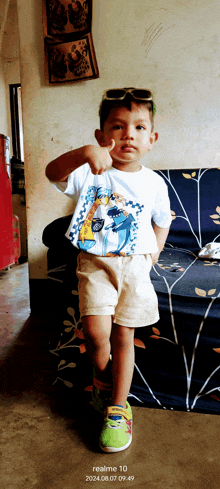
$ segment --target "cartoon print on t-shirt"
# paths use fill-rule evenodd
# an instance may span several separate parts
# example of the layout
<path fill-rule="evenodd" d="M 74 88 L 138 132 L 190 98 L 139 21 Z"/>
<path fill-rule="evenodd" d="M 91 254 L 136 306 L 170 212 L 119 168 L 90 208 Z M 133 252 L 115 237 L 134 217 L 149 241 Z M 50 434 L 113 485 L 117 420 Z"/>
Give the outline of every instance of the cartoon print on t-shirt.
<path fill-rule="evenodd" d="M 77 245 L 78 245 L 79 249 L 86 251 L 92 247 L 96 244 L 94 233 L 101 231 L 104 224 L 104 219 L 97 219 L 99 218 L 94 219 L 94 215 L 100 205 L 106 206 L 108 204 L 111 193 L 111 189 L 103 189 L 102 187 L 98 187 L 94 193 L 94 187 L 89 187 L 88 200 L 95 198 L 95 200 L 84 221 L 81 228 L 79 233 Z"/>
<path fill-rule="evenodd" d="M 104 237 L 103 244 L 103 256 L 122 255 L 127 255 L 121 250 L 130 242 L 131 236 L 132 223 L 135 222 L 135 218 L 124 209 L 126 202 L 124 197 L 120 194 L 113 193 L 113 199 L 117 205 L 111 208 L 107 211 L 107 215 L 112 218 L 113 222 L 105 227 L 106 233 Z M 109 231 L 110 230 L 114 233 L 118 233 L 118 244 L 116 249 L 107 252 L 107 247 Z"/>
<path fill-rule="evenodd" d="M 137 231 L 139 225 L 138 214 L 142 211 L 144 206 L 130 201 L 126 201 L 123 195 L 101 186 L 98 187 L 90 186 L 85 196 L 81 198 L 83 203 L 77 219 L 77 223 L 73 225 L 69 233 L 69 237 L 72 242 L 76 240 L 77 247 L 82 250 L 88 251 L 97 244 L 98 244 L 97 254 L 101 252 L 102 256 L 122 255 L 124 256 L 132 254 L 135 248 Z M 102 231 L 103 235 L 102 251 L 100 248 L 100 240 L 99 245 L 94 234 Z M 109 209 L 102 211 L 107 205 Z M 88 209 L 88 207 L 92 202 L 92 206 Z M 113 206 L 110 207 L 112 201 Z"/>
<path fill-rule="evenodd" d="M 116 250 L 106 253 L 106 256 L 115 255 L 123 255 L 122 249 L 129 243 L 131 236 L 131 230 L 132 224 L 135 220 L 133 216 L 122 209 L 120 209 L 116 206 L 112 207 L 107 213 L 108 216 L 112 217 L 113 223 L 105 227 L 106 230 L 111 228 L 113 232 L 118 233 L 118 246 Z"/>

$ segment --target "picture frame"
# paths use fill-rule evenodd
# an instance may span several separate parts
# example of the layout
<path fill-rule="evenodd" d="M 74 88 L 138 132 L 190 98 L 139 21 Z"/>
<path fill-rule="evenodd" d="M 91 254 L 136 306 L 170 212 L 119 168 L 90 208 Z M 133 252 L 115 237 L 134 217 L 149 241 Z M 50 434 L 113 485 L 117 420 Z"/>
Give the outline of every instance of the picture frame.
<path fill-rule="evenodd" d="M 44 0 L 43 3 L 44 33 L 44 37 L 55 37 L 61 39 L 67 38 L 69 36 L 72 40 L 74 36 L 76 37 L 80 35 L 83 35 L 91 31 L 92 11 L 92 0 Z"/>
<path fill-rule="evenodd" d="M 47 80 L 49 84 L 59 84 L 65 82 L 70 82 L 91 79 L 98 78 L 98 68 L 91 34 L 90 33 L 77 40 L 73 41 L 63 41 L 47 44 L 46 63 L 48 68 L 47 73 Z"/>
<path fill-rule="evenodd" d="M 92 19 L 92 0 L 43 0 L 43 19 L 45 55 L 45 80 L 47 85 L 51 85 L 70 82 L 93 79 L 99 77 L 99 73 L 91 31 Z"/>

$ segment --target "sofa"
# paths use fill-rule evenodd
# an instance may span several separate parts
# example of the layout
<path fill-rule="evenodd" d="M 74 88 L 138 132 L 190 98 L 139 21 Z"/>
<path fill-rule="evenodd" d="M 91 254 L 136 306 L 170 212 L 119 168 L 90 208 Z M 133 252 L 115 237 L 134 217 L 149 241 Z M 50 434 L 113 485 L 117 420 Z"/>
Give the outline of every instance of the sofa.
<path fill-rule="evenodd" d="M 151 270 L 151 278 L 158 296 L 160 319 L 155 325 L 138 328 L 135 333 L 135 368 L 128 401 L 133 405 L 163 409 L 219 414 L 220 410 L 220 167 L 199 169 L 169 170 L 156 171 L 167 183 L 171 206 L 172 222 L 167 241 L 158 262 Z M 48 286 L 53 283 L 53 301 L 59 324 L 59 330 L 51 343 L 50 352 L 57 357 L 57 371 L 55 372 L 54 383 L 72 392 L 74 397 L 90 401 L 92 388 L 92 368 L 85 347 L 78 306 L 77 278 L 75 273 L 78 250 L 74 248 L 65 236 L 71 217 L 66 216 L 50 223 L 45 229 L 43 235 L 43 242 L 48 248 Z"/>

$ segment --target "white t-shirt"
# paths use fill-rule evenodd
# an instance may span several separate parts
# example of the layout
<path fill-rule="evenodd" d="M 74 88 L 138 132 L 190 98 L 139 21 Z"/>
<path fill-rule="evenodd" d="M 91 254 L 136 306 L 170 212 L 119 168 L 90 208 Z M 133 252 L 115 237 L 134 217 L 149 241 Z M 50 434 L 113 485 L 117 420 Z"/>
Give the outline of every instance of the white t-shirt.
<path fill-rule="evenodd" d="M 77 201 L 75 211 L 66 235 L 75 247 L 93 254 L 101 256 L 141 254 L 156 253 L 158 250 L 156 238 L 152 225 L 152 221 L 162 228 L 170 227 L 171 221 L 170 205 L 167 187 L 163 179 L 153 171 L 143 166 L 139 172 L 124 172 L 112 167 L 101 175 L 93 175 L 88 162 L 70 174 L 67 182 L 55 182 L 56 188 Z"/>

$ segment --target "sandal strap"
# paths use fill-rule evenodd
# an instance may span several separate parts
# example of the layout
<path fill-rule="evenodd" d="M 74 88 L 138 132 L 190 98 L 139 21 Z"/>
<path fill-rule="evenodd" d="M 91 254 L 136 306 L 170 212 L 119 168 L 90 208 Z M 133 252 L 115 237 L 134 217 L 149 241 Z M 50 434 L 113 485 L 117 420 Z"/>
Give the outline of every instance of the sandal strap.
<path fill-rule="evenodd" d="M 93 386 L 99 389 L 100 390 L 107 390 L 111 391 L 112 389 L 112 384 L 103 382 L 99 380 L 96 378 L 94 378 L 93 381 Z"/>
<path fill-rule="evenodd" d="M 123 416 L 125 419 L 130 420 L 130 416 L 128 410 L 126 409 L 115 406 L 108 406 L 106 412 L 107 418 L 109 415 L 118 416 Z"/>

